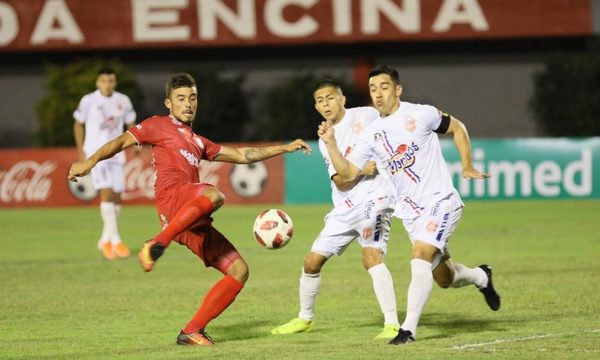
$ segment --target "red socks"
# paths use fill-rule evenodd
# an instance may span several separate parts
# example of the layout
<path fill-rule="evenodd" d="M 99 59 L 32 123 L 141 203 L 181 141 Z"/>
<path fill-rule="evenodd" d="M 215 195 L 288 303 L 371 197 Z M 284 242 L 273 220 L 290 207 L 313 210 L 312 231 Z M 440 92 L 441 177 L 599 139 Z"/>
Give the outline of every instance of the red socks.
<path fill-rule="evenodd" d="M 183 330 L 184 333 L 193 333 L 205 328 L 210 321 L 218 316 L 234 301 L 237 295 L 245 285 L 231 276 L 226 275 L 209 290 L 204 299 L 199 309 L 193 318 Z"/>
<path fill-rule="evenodd" d="M 209 215 L 213 209 L 213 203 L 205 196 L 199 196 L 199 197 L 192 199 L 183 206 L 170 221 L 167 227 L 153 239 L 166 247 L 169 245 L 173 238 L 191 226 L 201 218 Z"/>

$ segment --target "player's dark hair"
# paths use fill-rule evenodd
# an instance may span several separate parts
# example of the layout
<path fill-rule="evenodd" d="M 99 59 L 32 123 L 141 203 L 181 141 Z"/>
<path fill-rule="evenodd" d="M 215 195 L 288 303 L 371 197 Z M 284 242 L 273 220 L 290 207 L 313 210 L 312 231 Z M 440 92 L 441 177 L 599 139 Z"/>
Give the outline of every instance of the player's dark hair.
<path fill-rule="evenodd" d="M 98 76 L 101 75 L 111 75 L 115 74 L 114 70 L 112 68 L 108 67 L 101 67 L 98 72 Z"/>
<path fill-rule="evenodd" d="M 196 83 L 194 79 L 190 74 L 186 73 L 178 73 L 173 75 L 172 75 L 170 79 L 166 82 L 165 91 L 166 98 L 169 98 L 170 93 L 175 89 L 186 87 L 195 87 Z"/>
<path fill-rule="evenodd" d="M 377 65 L 371 69 L 369 73 L 369 78 L 371 78 L 378 75 L 385 74 L 389 76 L 394 83 L 396 85 L 400 85 L 400 82 L 399 75 L 398 71 L 390 66 L 386 65 Z"/>
<path fill-rule="evenodd" d="M 335 80 L 330 78 L 327 78 L 320 81 L 316 84 L 314 88 L 313 93 L 323 88 L 328 87 L 333 87 L 340 91 L 341 91 L 341 87 L 339 83 Z"/>

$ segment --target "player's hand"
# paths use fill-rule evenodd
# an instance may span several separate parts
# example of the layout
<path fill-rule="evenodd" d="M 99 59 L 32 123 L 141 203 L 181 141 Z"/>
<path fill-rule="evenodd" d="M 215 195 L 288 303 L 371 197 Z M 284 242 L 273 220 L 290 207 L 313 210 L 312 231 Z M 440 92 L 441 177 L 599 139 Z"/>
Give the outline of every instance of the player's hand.
<path fill-rule="evenodd" d="M 327 144 L 332 141 L 335 142 L 334 131 L 333 127 L 330 122 L 326 121 L 324 121 L 319 125 L 317 133 L 320 139 L 321 139 Z"/>
<path fill-rule="evenodd" d="M 90 171 L 92 167 L 88 161 L 79 161 L 72 164 L 68 174 L 68 179 L 71 181 L 77 182 L 77 177 L 85 176 L 85 175 L 89 174 Z"/>
<path fill-rule="evenodd" d="M 370 176 L 376 175 L 378 172 L 377 165 L 376 167 L 376 162 L 372 160 L 371 160 L 369 161 L 368 161 L 361 171 L 361 175 Z"/>
<path fill-rule="evenodd" d="M 301 139 L 297 139 L 287 145 L 286 147 L 286 151 L 289 152 L 293 152 L 301 150 L 306 154 L 311 154 L 312 152 L 312 148 L 305 142 Z"/>
<path fill-rule="evenodd" d="M 483 173 L 479 171 L 472 166 L 468 166 L 468 167 L 463 168 L 462 173 L 463 178 L 468 179 L 485 179 L 490 177 L 491 175 L 487 173 Z"/>

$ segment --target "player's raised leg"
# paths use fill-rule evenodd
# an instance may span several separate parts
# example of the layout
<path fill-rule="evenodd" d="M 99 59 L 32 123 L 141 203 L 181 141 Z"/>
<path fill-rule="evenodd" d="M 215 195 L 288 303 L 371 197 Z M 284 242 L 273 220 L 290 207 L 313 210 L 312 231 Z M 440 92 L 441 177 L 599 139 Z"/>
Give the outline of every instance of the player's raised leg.
<path fill-rule="evenodd" d="M 151 271 L 155 263 L 173 239 L 184 231 L 198 224 L 202 219 L 206 219 L 224 203 L 224 195 L 214 187 L 202 184 L 197 184 L 198 191 L 185 191 L 186 189 L 179 194 L 180 198 L 189 193 L 188 201 L 183 204 L 164 228 L 155 238 L 148 241 L 143 245 L 138 257 L 143 270 L 147 272 Z"/>
<path fill-rule="evenodd" d="M 442 262 L 434 269 L 433 274 L 434 278 L 440 287 L 445 288 L 449 287 L 458 288 L 470 285 L 475 285 L 484 296 L 486 303 L 491 310 L 496 311 L 500 308 L 501 303 L 500 296 L 495 289 L 492 280 L 492 268 L 488 265 L 481 265 L 474 268 L 470 268 L 462 264 L 453 262 L 449 256 L 444 258 Z"/>

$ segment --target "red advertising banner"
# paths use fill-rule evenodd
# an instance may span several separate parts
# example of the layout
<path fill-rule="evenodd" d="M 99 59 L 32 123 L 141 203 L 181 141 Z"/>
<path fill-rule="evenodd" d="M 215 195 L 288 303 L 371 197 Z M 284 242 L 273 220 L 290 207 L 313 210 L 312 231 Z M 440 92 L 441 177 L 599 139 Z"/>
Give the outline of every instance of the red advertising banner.
<path fill-rule="evenodd" d="M 70 165 L 78 156 L 74 148 L 53 148 L 49 149 L 0 150 L 0 208 L 65 206 L 94 204 L 98 202 L 97 194 L 93 187 L 89 178 L 84 178 L 77 182 L 68 182 L 67 176 Z M 200 168 L 200 180 L 215 185 L 225 194 L 227 204 L 256 203 L 281 203 L 283 199 L 283 158 L 279 156 L 255 164 L 241 165 L 219 162 L 202 162 Z M 127 162 L 125 167 L 126 187 L 122 196 L 124 203 L 135 204 L 154 204 L 154 170 L 151 164 L 152 155 L 150 149 L 144 148 L 140 155 L 127 151 Z"/>
<path fill-rule="evenodd" d="M 189 47 L 273 45 L 450 39 L 473 39 L 587 35 L 592 34 L 592 19 L 591 0 L 307 0 L 105 0 L 101 1 L 79 0 L 0 0 L 0 51 L 25 51 L 48 50 Z"/>

